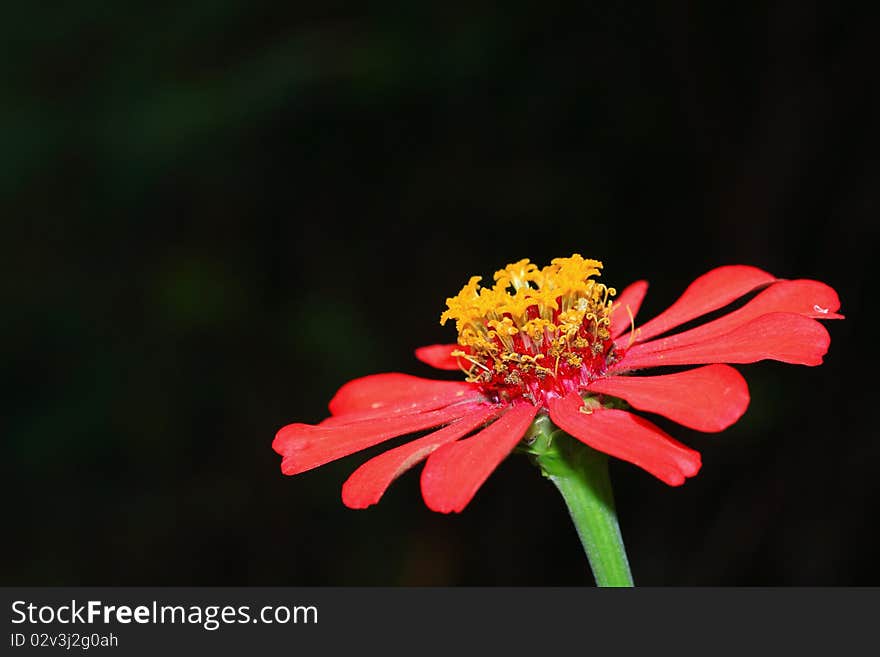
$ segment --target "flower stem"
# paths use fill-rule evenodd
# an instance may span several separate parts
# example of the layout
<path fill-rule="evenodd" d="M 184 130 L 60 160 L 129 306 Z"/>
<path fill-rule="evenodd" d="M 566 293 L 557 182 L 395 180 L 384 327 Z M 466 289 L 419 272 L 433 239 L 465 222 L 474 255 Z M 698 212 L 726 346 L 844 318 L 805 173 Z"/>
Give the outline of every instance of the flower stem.
<path fill-rule="evenodd" d="M 533 423 L 529 438 L 533 440 L 527 450 L 534 458 L 542 473 L 554 483 L 564 499 L 591 566 L 597 585 L 601 587 L 632 587 L 633 582 L 616 514 L 611 484 L 608 472 L 608 457 L 576 440 L 550 422 L 549 418 L 541 417 Z"/>

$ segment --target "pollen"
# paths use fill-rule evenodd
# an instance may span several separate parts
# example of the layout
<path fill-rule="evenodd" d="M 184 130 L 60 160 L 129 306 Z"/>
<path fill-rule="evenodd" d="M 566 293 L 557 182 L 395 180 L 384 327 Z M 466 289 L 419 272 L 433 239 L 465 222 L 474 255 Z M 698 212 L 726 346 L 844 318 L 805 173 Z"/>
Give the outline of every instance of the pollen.
<path fill-rule="evenodd" d="M 479 383 L 500 398 L 524 396 L 536 403 L 544 403 L 549 395 L 564 394 L 600 376 L 615 355 L 609 328 L 614 308 L 612 298 L 617 292 L 594 279 L 600 275 L 603 263 L 575 254 L 568 258 L 557 258 L 541 269 L 526 258 L 494 272 L 494 285 L 485 288 L 480 285 L 481 277 L 473 276 L 455 297 L 447 299 L 447 309 L 441 316 L 441 324 L 454 319 L 461 349 L 454 352 L 469 381 Z"/>

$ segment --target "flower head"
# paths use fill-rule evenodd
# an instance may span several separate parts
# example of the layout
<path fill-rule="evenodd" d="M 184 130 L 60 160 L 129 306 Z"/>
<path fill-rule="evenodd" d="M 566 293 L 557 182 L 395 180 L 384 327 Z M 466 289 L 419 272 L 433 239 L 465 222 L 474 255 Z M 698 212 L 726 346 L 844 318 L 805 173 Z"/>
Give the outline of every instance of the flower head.
<path fill-rule="evenodd" d="M 447 300 L 448 309 L 441 315 L 441 325 L 450 319 L 455 319 L 460 349 L 450 351 L 450 356 L 462 362 L 469 382 L 481 384 L 486 395 L 502 401 L 522 397 L 545 407 L 552 396 L 574 391 L 605 372 L 609 363 L 614 361 L 615 347 L 609 330 L 613 308 L 611 297 L 616 291 L 593 279 L 599 274 L 603 264 L 576 254 L 569 258 L 557 258 L 541 270 L 527 260 L 522 260 L 494 273 L 495 285 L 490 288 L 479 288 L 480 277 L 473 277 L 457 296 Z"/>
<path fill-rule="evenodd" d="M 839 319 L 839 300 L 833 288 L 813 280 L 781 280 L 757 268 L 739 265 L 719 267 L 696 279 L 667 311 L 636 328 L 635 320 L 648 286 L 644 280 L 631 284 L 620 295 L 597 280 L 603 265 L 575 254 L 540 268 L 524 259 L 496 272 L 492 287 L 481 287 L 475 276 L 448 303 L 440 323 L 455 320 L 458 343 L 423 347 L 415 351 L 419 359 L 442 370 L 463 370 L 466 381 L 438 381 L 397 373 L 371 375 L 345 384 L 328 404 L 331 416 L 318 425 L 292 424 L 279 429 L 272 447 L 283 456 L 282 472 L 294 475 L 398 436 L 427 430 L 431 433 L 372 458 L 355 471 L 343 487 L 343 502 L 352 508 L 363 508 L 377 502 L 395 477 L 427 458 L 420 482 L 427 506 L 439 512 L 462 511 L 498 464 L 522 441 L 539 413 L 588 446 L 641 467 L 669 485 L 679 485 L 701 469 L 700 454 L 675 440 L 650 421 L 621 407 L 660 415 L 702 432 L 719 432 L 740 419 L 750 401 L 746 381 L 728 363 L 745 364 L 767 359 L 812 366 L 820 364 L 831 339 L 817 319 Z M 738 309 L 692 329 L 667 335 L 671 330 L 755 292 L 759 293 Z M 703 365 L 694 369 L 648 376 L 632 374 L 647 367 Z"/>

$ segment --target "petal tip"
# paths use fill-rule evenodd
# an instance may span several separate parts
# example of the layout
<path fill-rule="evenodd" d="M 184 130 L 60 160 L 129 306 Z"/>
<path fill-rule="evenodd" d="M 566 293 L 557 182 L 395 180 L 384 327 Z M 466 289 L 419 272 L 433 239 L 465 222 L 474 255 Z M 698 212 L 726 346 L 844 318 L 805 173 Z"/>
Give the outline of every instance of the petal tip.
<path fill-rule="evenodd" d="M 415 350 L 415 355 L 417 359 L 426 364 L 440 370 L 453 371 L 461 369 L 457 357 L 452 356 L 452 352 L 461 348 L 456 344 L 435 344 L 420 347 Z"/>
<path fill-rule="evenodd" d="M 292 476 L 300 473 L 301 471 L 297 466 L 295 460 L 287 456 L 282 459 L 281 467 L 281 471 L 283 475 Z"/>
<path fill-rule="evenodd" d="M 271 445 L 273 450 L 280 455 L 286 455 L 296 448 L 294 444 L 297 439 L 303 437 L 306 432 L 315 427 L 302 423 L 293 423 L 281 427 L 276 433 Z"/>
<path fill-rule="evenodd" d="M 341 498 L 344 505 L 348 508 L 355 510 L 362 510 L 374 505 L 379 501 L 379 497 L 369 497 L 357 494 L 359 492 L 353 489 L 346 480 L 341 492 Z"/>
<path fill-rule="evenodd" d="M 687 480 L 696 476 L 701 469 L 702 465 L 701 455 L 696 450 L 690 450 L 689 458 L 679 461 L 677 470 L 671 471 L 668 476 L 664 481 L 669 485 L 675 487 L 679 487 L 685 484 Z"/>

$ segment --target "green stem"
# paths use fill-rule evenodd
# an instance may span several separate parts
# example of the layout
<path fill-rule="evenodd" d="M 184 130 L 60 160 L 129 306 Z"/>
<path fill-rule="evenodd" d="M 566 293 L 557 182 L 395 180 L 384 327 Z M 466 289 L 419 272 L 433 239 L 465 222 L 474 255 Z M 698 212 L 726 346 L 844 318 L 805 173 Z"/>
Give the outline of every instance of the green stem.
<path fill-rule="evenodd" d="M 545 416 L 534 422 L 530 438 L 534 439 L 528 450 L 534 457 L 543 474 L 555 484 L 564 499 L 590 563 L 597 585 L 601 587 L 632 587 L 633 582 L 616 514 L 612 489 L 608 472 L 608 457 L 576 440 L 552 424 Z"/>

